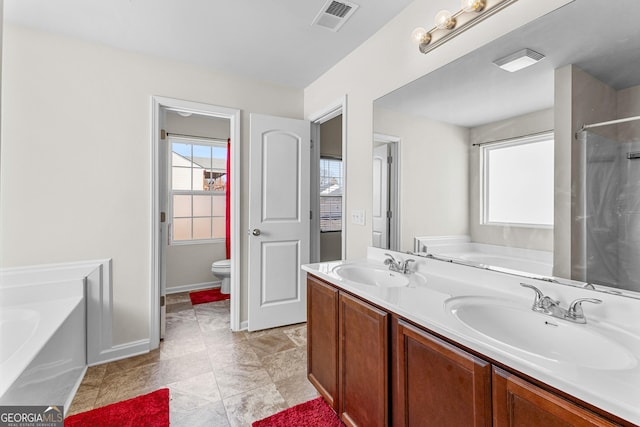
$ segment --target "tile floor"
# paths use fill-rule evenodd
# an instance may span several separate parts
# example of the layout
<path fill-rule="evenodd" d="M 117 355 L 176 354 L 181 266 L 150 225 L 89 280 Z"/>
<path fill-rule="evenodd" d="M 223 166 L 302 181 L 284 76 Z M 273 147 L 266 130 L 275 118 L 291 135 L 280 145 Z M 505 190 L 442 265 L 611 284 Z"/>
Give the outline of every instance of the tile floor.
<path fill-rule="evenodd" d="M 163 387 L 170 388 L 170 420 L 172 426 L 250 426 L 252 422 L 318 396 L 316 391 L 306 378 L 306 324 L 301 324 L 255 332 L 231 332 L 229 328 L 229 300 L 192 306 L 187 293 L 168 295 L 166 336 L 158 349 L 146 354 L 89 368 L 68 412 L 71 415 L 150 392 Z"/>

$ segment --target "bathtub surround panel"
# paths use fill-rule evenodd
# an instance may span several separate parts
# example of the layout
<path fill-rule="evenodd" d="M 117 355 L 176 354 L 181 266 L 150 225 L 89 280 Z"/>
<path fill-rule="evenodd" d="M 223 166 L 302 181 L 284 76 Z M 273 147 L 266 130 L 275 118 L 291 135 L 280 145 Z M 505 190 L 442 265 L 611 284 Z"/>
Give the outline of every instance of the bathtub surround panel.
<path fill-rule="evenodd" d="M 85 278 L 76 278 L 11 286 L 10 280 L 1 280 L 0 295 L 0 405 L 20 405 L 47 404 L 68 406 L 86 370 L 86 353 L 87 341 L 85 307 Z"/>
<path fill-rule="evenodd" d="M 112 279 L 112 260 L 107 259 L 22 267 L 8 268 L 0 270 L 0 281 L 2 288 L 8 287 L 27 288 L 33 284 L 67 280 L 83 280 L 86 284 L 87 349 L 87 364 L 91 365 L 134 355 L 146 351 L 148 347 L 148 341 L 135 341 L 119 345 L 113 345 L 112 332 L 113 302 Z M 43 288 L 40 292 L 50 292 Z M 51 299 L 56 295 L 50 295 Z"/>
<path fill-rule="evenodd" d="M 544 276 L 552 276 L 553 260 L 553 252 L 496 245 L 472 242 L 470 236 L 441 236 L 437 237 L 415 237 L 414 251 L 432 254 L 440 257 L 456 259 L 489 266 L 521 272 L 525 275 L 531 273 Z"/>

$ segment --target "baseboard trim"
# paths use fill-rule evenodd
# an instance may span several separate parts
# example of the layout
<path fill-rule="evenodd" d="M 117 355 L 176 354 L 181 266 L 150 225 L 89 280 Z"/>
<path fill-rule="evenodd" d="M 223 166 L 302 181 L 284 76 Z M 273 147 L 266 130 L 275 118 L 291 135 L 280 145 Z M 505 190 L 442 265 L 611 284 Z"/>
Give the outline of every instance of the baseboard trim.
<path fill-rule="evenodd" d="M 101 352 L 98 357 L 98 360 L 88 364 L 88 366 L 93 366 L 115 361 L 147 353 L 150 351 L 150 339 L 143 339 L 113 346 L 109 349 Z"/>
<path fill-rule="evenodd" d="M 240 331 L 247 330 L 248 330 L 248 321 L 241 321 L 240 324 Z"/>
<path fill-rule="evenodd" d="M 176 286 L 174 287 L 166 288 L 165 292 L 167 295 L 172 294 L 191 291 L 198 290 L 220 287 L 221 285 L 221 281 L 217 281 L 213 282 L 209 282 L 193 284 Z"/>

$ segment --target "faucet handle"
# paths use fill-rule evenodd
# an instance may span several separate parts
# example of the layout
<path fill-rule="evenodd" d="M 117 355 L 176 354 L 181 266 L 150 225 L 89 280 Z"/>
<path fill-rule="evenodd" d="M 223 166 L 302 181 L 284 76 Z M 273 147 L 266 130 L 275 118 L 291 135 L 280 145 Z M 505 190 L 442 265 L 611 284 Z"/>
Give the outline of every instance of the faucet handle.
<path fill-rule="evenodd" d="M 409 271 L 409 263 L 414 262 L 416 261 L 413 259 L 406 259 L 403 264 L 402 266 L 403 274 L 407 274 Z"/>
<path fill-rule="evenodd" d="M 532 289 L 535 293 L 535 298 L 533 306 L 534 310 L 540 306 L 540 301 L 544 298 L 544 294 L 536 287 L 532 285 L 524 283 L 520 283 L 521 286 L 524 287 Z"/>
<path fill-rule="evenodd" d="M 396 261 L 394 257 L 390 254 L 388 253 L 383 254 L 388 257 L 384 261 L 384 265 L 388 265 L 396 263 Z"/>
<path fill-rule="evenodd" d="M 571 303 L 567 312 L 566 316 L 570 319 L 575 321 L 577 320 L 582 323 L 586 323 L 586 321 L 582 307 L 582 302 L 588 302 L 596 304 L 601 304 L 603 301 L 599 299 L 591 298 L 578 298 Z"/>

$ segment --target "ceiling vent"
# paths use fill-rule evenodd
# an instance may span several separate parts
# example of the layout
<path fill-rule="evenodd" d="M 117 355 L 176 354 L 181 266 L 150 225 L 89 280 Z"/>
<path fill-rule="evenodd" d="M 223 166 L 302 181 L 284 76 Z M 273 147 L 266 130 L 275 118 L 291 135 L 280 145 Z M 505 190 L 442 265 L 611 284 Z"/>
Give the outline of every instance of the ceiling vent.
<path fill-rule="evenodd" d="M 313 21 L 311 25 L 317 25 L 335 32 L 339 30 L 344 24 L 353 14 L 359 6 L 353 3 L 342 1 L 328 0 L 324 5 Z"/>

